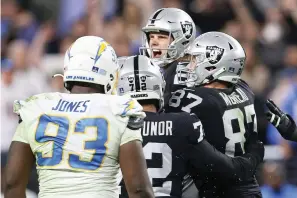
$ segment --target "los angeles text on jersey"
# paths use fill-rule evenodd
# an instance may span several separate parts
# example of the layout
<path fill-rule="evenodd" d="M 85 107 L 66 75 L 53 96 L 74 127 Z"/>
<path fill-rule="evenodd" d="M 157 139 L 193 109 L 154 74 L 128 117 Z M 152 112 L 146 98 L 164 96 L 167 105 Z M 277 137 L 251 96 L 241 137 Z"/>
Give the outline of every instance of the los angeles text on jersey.
<path fill-rule="evenodd" d="M 172 121 L 164 121 L 154 122 L 146 121 L 145 120 L 144 125 L 141 131 L 143 136 L 172 136 L 172 128 L 173 124 Z"/>
<path fill-rule="evenodd" d="M 219 94 L 224 100 L 227 106 L 230 106 L 231 105 L 243 103 L 249 100 L 249 98 L 247 96 L 241 89 L 237 88 L 235 93 L 234 91 L 231 95 L 224 94 L 226 93 L 220 92 Z"/>

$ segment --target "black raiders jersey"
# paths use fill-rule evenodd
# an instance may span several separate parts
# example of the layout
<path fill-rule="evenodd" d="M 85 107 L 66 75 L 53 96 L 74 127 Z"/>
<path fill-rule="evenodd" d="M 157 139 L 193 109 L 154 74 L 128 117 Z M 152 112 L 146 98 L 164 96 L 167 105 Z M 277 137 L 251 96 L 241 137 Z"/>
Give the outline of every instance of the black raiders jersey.
<path fill-rule="evenodd" d="M 218 150 L 227 155 L 232 157 L 241 155 L 245 153 L 244 145 L 250 134 L 257 131 L 257 121 L 254 106 L 254 95 L 247 84 L 243 81 L 240 80 L 237 84 L 232 87 L 225 89 L 217 89 L 202 87 L 197 87 L 190 89 L 186 88 L 175 91 L 170 99 L 169 103 L 165 108 L 165 112 L 182 112 L 195 113 L 201 121 L 204 127 L 206 140 Z M 259 192 L 258 184 L 252 177 L 246 189 L 251 188 L 251 191 Z M 227 181 L 223 181 L 217 185 L 224 186 L 223 191 L 227 192 L 230 185 L 230 183 L 224 187 Z M 211 191 L 213 191 L 214 181 L 209 180 Z M 204 188 L 202 191 L 206 191 Z M 205 197 L 209 197 L 206 194 Z"/>
<path fill-rule="evenodd" d="M 179 61 L 175 61 L 171 63 L 160 69 L 163 71 L 164 79 L 166 82 L 164 97 L 164 100 L 165 106 L 168 105 L 169 100 L 173 92 L 177 90 L 181 89 L 185 86 L 179 84 L 180 81 L 186 80 L 186 78 L 183 79 L 183 77 L 178 77 L 177 73 L 177 69 L 179 64 L 185 64 L 187 63 L 177 62 Z"/>
<path fill-rule="evenodd" d="M 201 123 L 195 115 L 192 116 L 187 113 L 170 113 L 170 114 L 146 112 L 146 116 L 143 128 L 142 127 L 143 145 L 143 149 L 145 157 L 147 161 L 148 172 L 152 185 L 154 191 L 155 197 L 162 197 L 166 198 L 181 197 L 183 185 L 182 183 L 184 178 L 187 174 L 187 160 L 184 152 L 189 149 L 186 147 L 190 144 L 197 144 L 204 139 L 204 135 Z M 129 197 L 125 189 L 123 181 L 120 183 L 121 189 L 120 198 Z"/>
<path fill-rule="evenodd" d="M 185 180 L 189 173 L 192 177 L 197 174 L 196 171 L 218 175 L 233 180 L 239 180 L 239 178 L 249 178 L 259 162 L 254 154 L 246 154 L 246 156 L 233 159 L 223 154 L 215 149 L 204 138 L 203 126 L 197 116 L 186 113 L 159 113 L 146 112 L 146 118 L 142 129 L 143 143 L 143 149 L 147 164 L 148 172 L 153 188 L 156 197 L 170 198 L 181 197 L 183 189 L 186 185 Z M 120 198 L 128 197 L 123 180 L 120 184 L 121 188 Z"/>

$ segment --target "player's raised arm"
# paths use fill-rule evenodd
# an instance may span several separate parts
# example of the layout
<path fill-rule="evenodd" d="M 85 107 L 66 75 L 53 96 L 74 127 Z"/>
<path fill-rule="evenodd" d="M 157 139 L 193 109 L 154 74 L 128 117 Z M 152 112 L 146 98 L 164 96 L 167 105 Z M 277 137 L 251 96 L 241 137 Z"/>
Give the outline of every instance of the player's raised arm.
<path fill-rule="evenodd" d="M 276 128 L 282 136 L 284 138 L 287 140 L 289 140 L 297 142 L 297 128 L 296 124 L 290 115 L 283 113 L 278 107 L 272 100 L 267 100 L 266 105 L 268 107 L 269 111 L 266 113 L 267 119 L 272 125 L 276 127 Z"/>
<path fill-rule="evenodd" d="M 263 161 L 264 153 L 264 147 L 262 143 L 258 141 L 253 137 L 247 145 L 247 153 L 239 157 L 232 158 L 222 153 L 217 150 L 213 146 L 208 143 L 206 139 L 203 139 L 204 135 L 203 128 L 201 123 L 196 116 L 192 115 L 192 119 L 193 127 L 188 125 L 188 130 L 196 131 L 190 135 L 188 139 L 190 140 L 190 146 L 187 148 L 190 149 L 186 152 L 191 165 L 198 170 L 207 174 L 209 172 L 214 173 L 218 173 L 219 176 L 227 179 L 242 180 L 248 179 L 254 175 L 255 170 L 259 164 Z"/>
<path fill-rule="evenodd" d="M 25 193 L 27 185 L 34 161 L 34 156 L 28 143 L 26 138 L 25 133 L 24 123 L 22 121 L 18 126 L 9 150 L 8 161 L 6 165 L 5 171 L 5 175 L 4 183 L 4 198 L 24 198 L 26 197 Z"/>

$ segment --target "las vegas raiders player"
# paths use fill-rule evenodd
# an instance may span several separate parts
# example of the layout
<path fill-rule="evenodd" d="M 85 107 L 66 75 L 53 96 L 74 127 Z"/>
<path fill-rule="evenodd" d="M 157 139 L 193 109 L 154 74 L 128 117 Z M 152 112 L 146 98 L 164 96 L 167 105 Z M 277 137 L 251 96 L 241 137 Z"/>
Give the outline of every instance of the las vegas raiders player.
<path fill-rule="evenodd" d="M 294 120 L 290 115 L 283 112 L 280 109 L 272 100 L 267 100 L 266 103 L 266 105 L 269 110 L 266 114 L 267 119 L 279 132 L 282 136 L 284 138 L 287 140 L 289 140 L 297 142 L 297 128 L 296 124 Z"/>
<path fill-rule="evenodd" d="M 176 91 L 171 98 L 169 104 L 166 108 L 166 112 L 178 112 L 182 111 L 190 113 L 195 113 L 201 120 L 205 130 L 207 140 L 220 151 L 232 157 L 241 155 L 245 153 L 244 145 L 251 135 L 257 134 L 257 122 L 254 107 L 254 96 L 248 85 L 239 78 L 244 67 L 245 53 L 238 41 L 226 34 L 218 32 L 209 32 L 197 37 L 186 52 L 191 55 L 189 61 L 188 67 L 178 68 L 178 77 L 181 72 L 187 73 L 186 85 L 190 86 L 194 84 L 195 88 L 186 88 Z M 210 177 L 208 174 L 207 179 L 202 176 L 198 180 L 202 178 L 203 182 L 203 186 L 198 186 L 201 197 L 261 197 L 260 189 L 255 177 L 251 177 L 248 181 L 236 182 L 232 182 L 225 179 L 221 180 L 217 177 Z"/>
<path fill-rule="evenodd" d="M 166 82 L 166 86 L 165 90 L 164 99 L 165 105 L 167 104 L 171 96 L 171 92 L 181 88 L 184 86 L 179 86 L 176 74 L 176 70 L 178 62 L 176 60 L 183 56 L 185 50 L 194 40 L 196 36 L 196 28 L 195 24 L 192 19 L 187 13 L 182 10 L 175 8 L 161 8 L 153 13 L 148 20 L 146 26 L 142 28 L 144 35 L 143 41 L 143 45 L 140 49 L 140 54 L 145 55 L 149 57 L 160 66 Z"/>
<path fill-rule="evenodd" d="M 245 156 L 233 158 L 227 156 L 218 151 L 204 139 L 204 135 L 203 128 L 200 121 L 195 115 L 191 115 L 187 113 L 157 113 L 157 111 L 163 107 L 163 91 L 165 86 L 165 82 L 158 66 L 153 63 L 146 56 L 133 56 L 122 60 L 118 85 L 118 94 L 123 95 L 129 95 L 137 100 L 143 107 L 146 114 L 145 122 L 142 130 L 144 154 L 147 160 L 148 173 L 153 187 L 154 193 L 156 197 L 181 197 L 183 186 L 183 178 L 189 172 L 197 173 L 192 170 L 198 170 L 205 173 L 210 173 L 225 179 L 229 178 L 230 181 L 237 181 L 239 176 L 243 180 L 252 177 L 254 169 L 261 160 L 262 162 L 264 148 L 261 143 L 255 141 L 248 145 L 248 149 L 251 153 L 245 154 Z M 120 197 L 128 197 L 122 181 Z"/>

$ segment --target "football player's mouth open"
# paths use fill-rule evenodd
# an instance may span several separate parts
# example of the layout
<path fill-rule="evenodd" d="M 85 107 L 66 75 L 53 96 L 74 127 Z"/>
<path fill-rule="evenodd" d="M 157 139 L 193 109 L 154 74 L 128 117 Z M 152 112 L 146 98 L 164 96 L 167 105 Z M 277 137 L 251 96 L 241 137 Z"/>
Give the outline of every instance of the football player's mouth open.
<path fill-rule="evenodd" d="M 162 51 L 158 49 L 154 49 L 152 50 L 152 54 L 153 56 L 151 57 L 156 58 L 160 58 L 162 55 Z"/>

